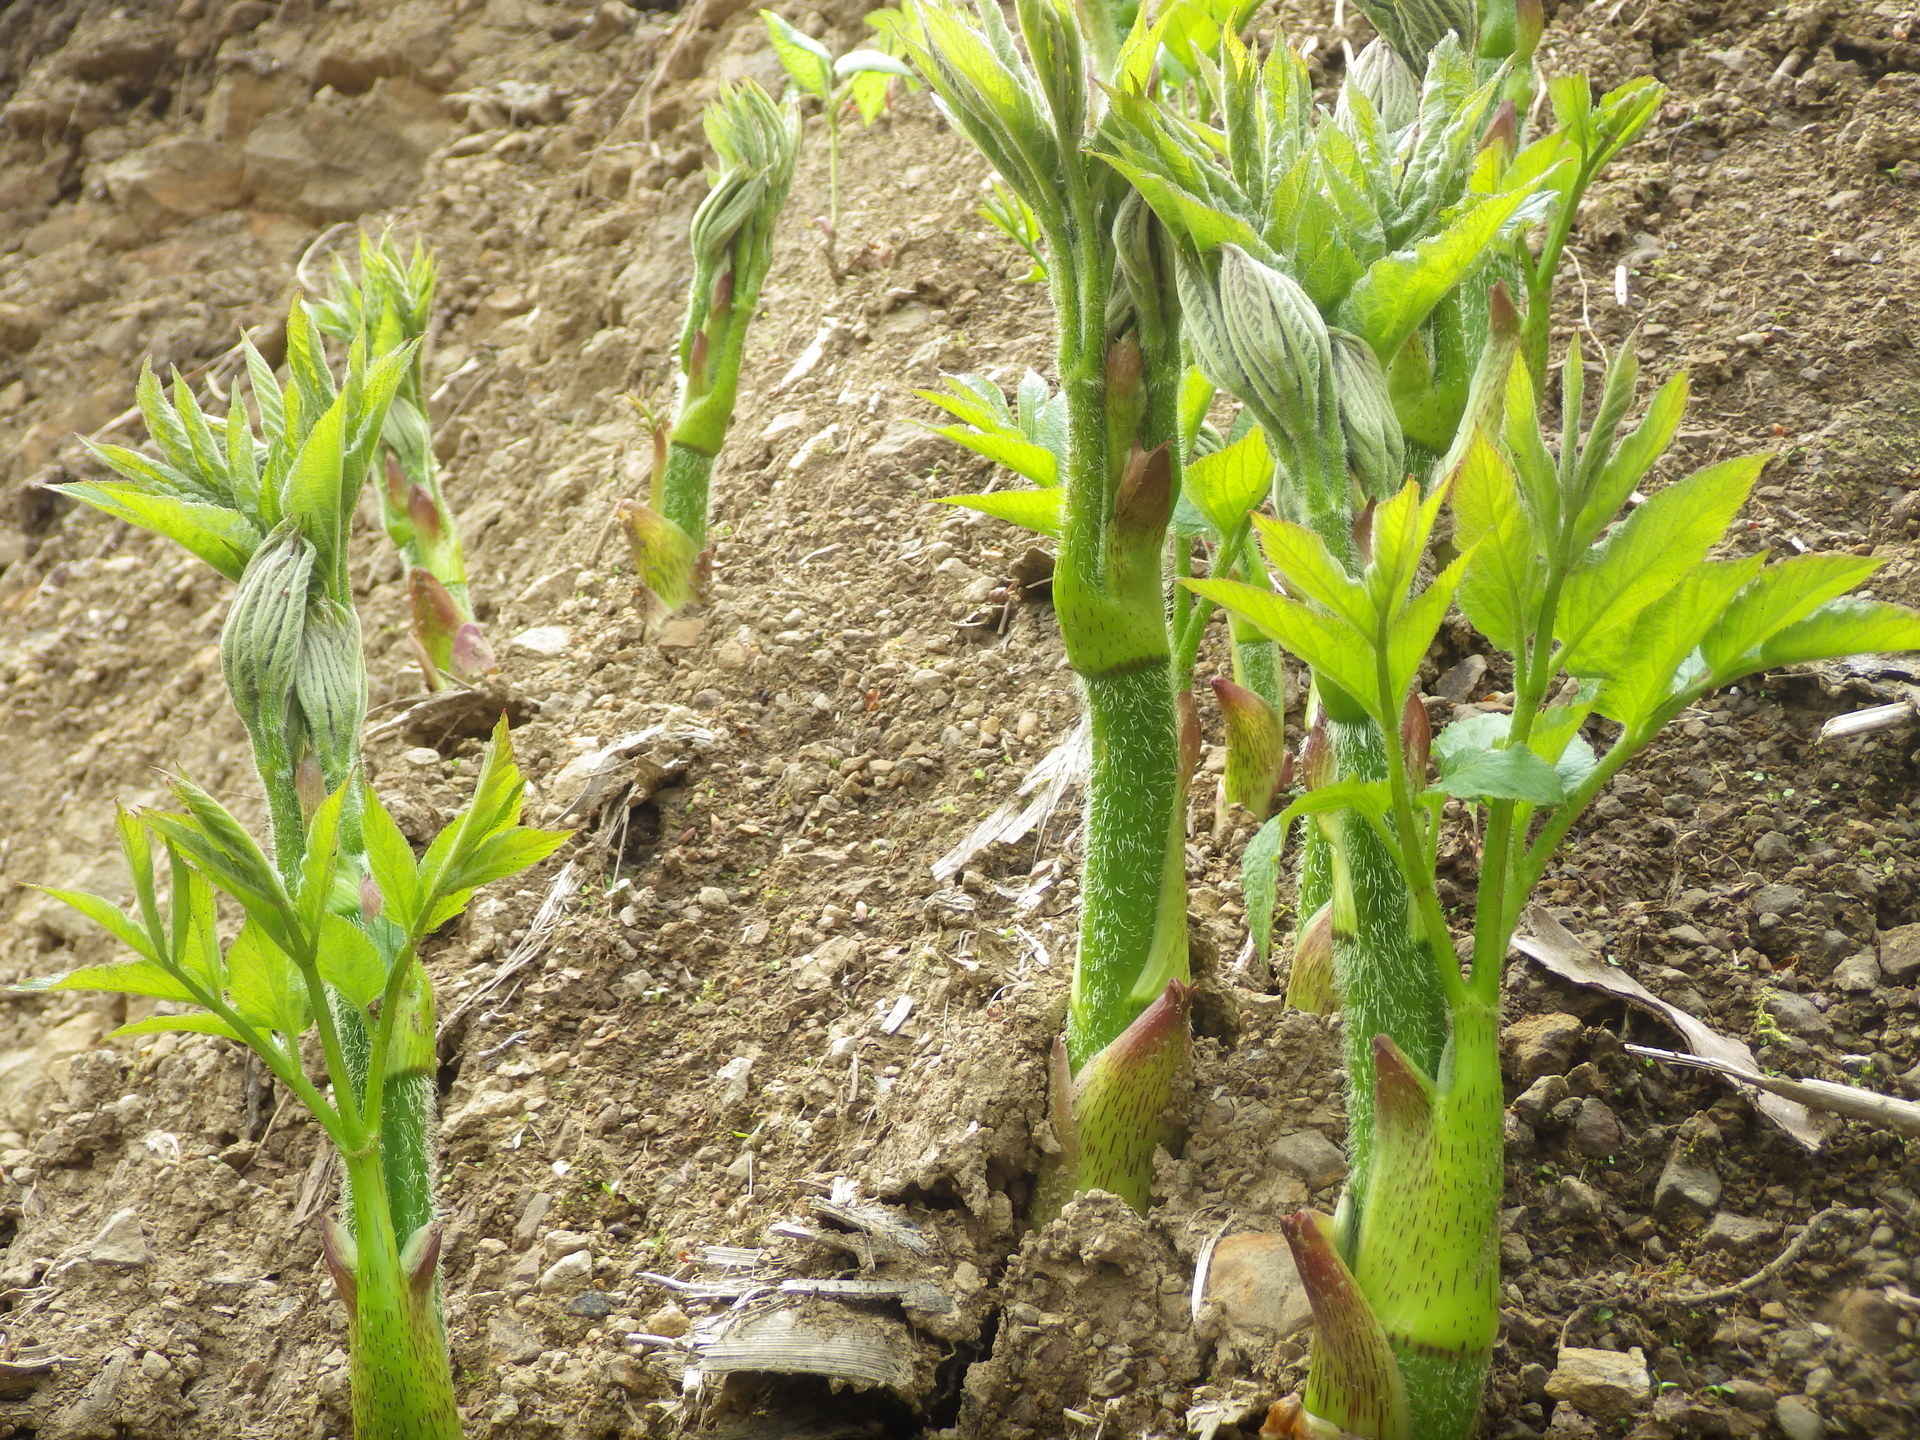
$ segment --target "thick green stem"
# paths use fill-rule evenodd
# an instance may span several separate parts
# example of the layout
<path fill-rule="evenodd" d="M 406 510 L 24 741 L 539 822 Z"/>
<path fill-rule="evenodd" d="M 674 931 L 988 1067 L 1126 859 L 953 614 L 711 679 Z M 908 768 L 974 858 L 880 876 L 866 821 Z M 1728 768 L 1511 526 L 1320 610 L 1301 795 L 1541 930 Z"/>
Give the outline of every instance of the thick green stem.
<path fill-rule="evenodd" d="M 662 514 L 688 535 L 695 555 L 704 548 L 710 496 L 710 477 L 716 457 L 680 443 L 672 443 L 669 448 L 667 465 L 661 489 Z"/>
<path fill-rule="evenodd" d="M 1375 1145 L 1373 1039 L 1387 1035 L 1427 1074 L 1436 1073 L 1447 1038 L 1446 1006 L 1433 954 L 1410 904 L 1411 897 L 1398 862 L 1373 826 L 1359 815 L 1346 811 L 1333 819 L 1332 857 L 1336 981 L 1342 1013 L 1349 1085 L 1350 1193 L 1362 1205 L 1368 1193 Z M 1387 778 L 1387 753 L 1379 729 L 1368 720 L 1335 720 L 1328 718 L 1338 777 L 1343 780 L 1378 781 Z M 1344 874 L 1353 901 L 1349 924 L 1339 893 Z M 1316 903 L 1303 882 L 1302 913 Z"/>
<path fill-rule="evenodd" d="M 348 1182 L 354 1231 L 351 1253 L 328 1256 L 349 1312 L 349 1349 L 355 1440 L 458 1440 L 463 1430 L 453 1391 L 450 1356 L 436 1298 L 438 1239 L 428 1233 L 407 1247 L 405 1258 L 393 1227 L 383 1168 L 377 1155 L 348 1159 Z"/>
<path fill-rule="evenodd" d="M 1084 696 L 1093 731 L 1080 942 L 1068 1027 L 1068 1056 L 1075 1072 L 1119 1035 L 1170 982 L 1188 979 L 1185 902 L 1184 823 L 1176 710 L 1168 660 L 1159 660 L 1116 675 L 1084 678 Z"/>

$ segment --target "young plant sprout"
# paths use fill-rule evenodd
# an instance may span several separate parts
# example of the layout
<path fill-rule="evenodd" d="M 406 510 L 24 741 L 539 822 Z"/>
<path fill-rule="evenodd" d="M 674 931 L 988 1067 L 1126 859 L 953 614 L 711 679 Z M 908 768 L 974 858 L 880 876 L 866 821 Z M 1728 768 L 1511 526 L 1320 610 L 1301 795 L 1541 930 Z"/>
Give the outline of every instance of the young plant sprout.
<path fill-rule="evenodd" d="M 842 114 L 851 104 L 865 127 L 871 127 L 886 107 L 893 79 L 912 80 L 912 71 L 896 57 L 881 50 L 860 47 L 834 59 L 825 47 L 770 10 L 760 10 L 777 57 L 802 92 L 820 100 L 828 131 L 829 213 L 825 224 L 829 246 L 838 234 L 839 198 L 839 142 Z"/>
<path fill-rule="evenodd" d="M 389 410 L 383 434 L 383 478 L 376 488 L 381 500 L 383 521 L 406 566 L 413 641 L 428 686 L 438 689 L 446 673 L 464 680 L 494 669 L 494 657 L 472 607 L 461 544 L 454 516 L 442 493 L 430 433 L 424 387 L 424 350 L 436 273 L 434 256 L 418 243 L 405 258 L 389 233 L 376 241 L 361 232 L 358 281 L 338 256 L 333 256 L 330 293 L 305 307 L 322 333 L 345 344 L 360 342 L 376 361 L 403 345 L 411 347 L 412 360 Z"/>
<path fill-rule="evenodd" d="M 49 889 L 133 950 L 138 958 L 82 968 L 28 987 L 140 995 L 181 1007 L 121 1027 L 120 1036 L 187 1030 L 241 1042 L 310 1110 L 340 1152 L 347 1175 L 346 1224 L 326 1226 L 324 1255 L 348 1310 L 354 1432 L 364 1440 L 451 1440 L 461 1434 L 438 1294 L 439 1233 L 433 1204 L 434 995 L 418 949 L 429 933 L 461 913 L 475 888 L 537 864 L 567 837 L 519 826 L 523 789 L 501 721 L 471 804 L 418 859 L 360 774 L 367 683 L 348 573 L 347 527 L 415 350 L 404 340 L 371 365 L 360 339 L 350 346 L 345 383 L 335 383 L 308 312 L 296 302 L 288 320 L 288 385 L 282 387 L 257 351 L 246 350 L 260 435 L 237 397 L 217 429 L 177 377 L 171 404 L 148 367 L 137 393 L 159 461 L 117 445 L 93 448 L 125 480 L 65 484 L 65 493 L 178 542 L 238 584 L 220 642 L 228 693 L 248 730 L 266 796 L 273 843 L 263 848 L 223 805 L 184 778 L 171 785 L 180 810 L 120 815 L 118 832 L 135 891 L 135 914 L 91 893 Z M 215 895 L 226 895 L 245 916 L 236 934 L 222 940 Z M 300 1047 L 315 1036 L 327 1076 L 324 1090 L 309 1079 Z M 165 854 L 168 903 L 162 908 L 156 845 Z"/>
<path fill-rule="evenodd" d="M 1289 519 L 1253 521 L 1285 594 L 1225 578 L 1185 582 L 1261 629 L 1313 669 L 1322 702 L 1299 767 L 1307 791 L 1269 823 L 1278 844 L 1301 817 L 1320 828 L 1330 855 L 1330 897 L 1315 925 L 1330 941 L 1332 992 L 1369 1063 L 1350 1065 L 1352 1093 L 1354 1171 L 1335 1218 L 1301 1212 L 1287 1230 L 1319 1327 L 1304 1401 L 1305 1417 L 1372 1440 L 1464 1440 L 1474 1425 L 1496 1329 L 1502 1098 L 1498 1046 L 1501 965 L 1524 907 L 1571 827 L 1610 779 L 1689 706 L 1742 677 L 1784 665 L 1863 652 L 1920 648 L 1920 614 L 1849 595 L 1880 563 L 1850 556 L 1802 555 L 1769 564 L 1765 552 L 1713 559 L 1767 457 L 1731 459 L 1668 485 L 1619 517 L 1676 432 L 1687 398 L 1684 376 L 1669 382 L 1623 436 L 1638 377 L 1631 338 L 1611 362 L 1588 428 L 1579 348 L 1563 364 L 1562 430 L 1556 454 L 1541 426 L 1526 356 L 1512 359 L 1498 424 L 1473 431 L 1461 460 L 1430 496 L 1411 483 L 1365 518 L 1358 560 L 1339 554 L 1316 530 Z M 1413 680 L 1452 603 L 1511 659 L 1511 712 L 1470 716 L 1431 736 Z M 1466 805 L 1484 842 L 1465 965 L 1437 888 L 1436 855 L 1447 801 Z M 1375 774 L 1336 771 L 1335 695 L 1382 738 L 1384 763 Z M 1459 556 L 1421 590 L 1415 583 L 1441 505 L 1451 502 Z M 1352 852 L 1363 833 L 1397 871 L 1389 888 Z"/>
<path fill-rule="evenodd" d="M 1189 999 L 1184 872 L 1185 793 L 1198 742 L 1190 702 L 1183 707 L 1164 592 L 1166 534 L 1180 479 L 1179 395 L 1185 374 L 1171 254 L 1163 228 L 1112 168 L 1086 149 L 1098 106 L 1075 9 L 1063 0 L 1022 0 L 1017 9 L 1025 58 L 992 0 L 967 11 L 948 0 L 918 5 L 920 29 L 906 38 L 910 53 L 955 125 L 988 159 L 1038 231 L 1056 320 L 1058 396 L 1036 375 L 1020 385 L 1017 416 L 994 385 L 961 376 L 936 400 L 963 423 L 943 432 L 1029 476 L 1038 490 L 954 500 L 1059 537 L 1053 595 L 1069 660 L 1077 674 L 1092 733 L 1080 939 L 1063 1042 L 1056 1063 L 1053 1115 L 1062 1150 L 1044 1177 L 1034 1211 L 1043 1218 L 1075 1191 L 1098 1186 L 1145 1208 L 1161 1119 L 1186 1048 Z M 1112 72 L 1096 48 L 1091 62 L 1102 75 Z"/>
<path fill-rule="evenodd" d="M 705 129 L 722 166 L 691 224 L 694 271 L 686 319 L 678 351 L 680 397 L 671 426 L 653 426 L 654 465 L 646 503 L 621 505 L 620 513 L 641 580 L 670 614 L 697 594 L 706 566 L 710 475 L 730 425 L 747 335 L 772 258 L 772 234 L 790 187 L 799 139 L 798 113 L 792 105 L 776 103 L 755 83 L 724 84 L 705 114 Z"/>

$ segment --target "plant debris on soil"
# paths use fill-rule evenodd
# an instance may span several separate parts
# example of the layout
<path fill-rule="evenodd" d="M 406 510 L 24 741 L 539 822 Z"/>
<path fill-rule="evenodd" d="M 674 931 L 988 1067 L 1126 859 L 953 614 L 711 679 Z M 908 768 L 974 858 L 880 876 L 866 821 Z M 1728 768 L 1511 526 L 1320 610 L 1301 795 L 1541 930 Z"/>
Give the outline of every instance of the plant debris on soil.
<path fill-rule="evenodd" d="M 1072 803 L 937 879 L 933 869 L 1074 727 L 1077 701 L 1045 596 L 1045 561 L 1001 523 L 929 502 L 990 483 L 989 467 L 928 432 L 912 388 L 964 370 L 1010 382 L 1049 354 L 1048 313 L 1025 260 L 976 215 L 987 173 L 918 94 L 843 137 L 840 233 L 825 247 L 826 147 L 811 125 L 716 484 L 714 580 L 706 603 L 649 633 L 613 513 L 643 482 L 649 447 L 627 398 L 667 379 L 687 281 L 686 226 L 704 190 L 699 112 L 721 78 L 781 79 L 752 6 L 520 0 L 72 0 L 0 11 L 0 982 L 110 959 L 110 943 L 26 883 L 120 893 L 111 817 L 184 773 L 258 822 L 259 788 L 217 670 L 225 585 L 201 564 L 47 489 L 95 469 L 75 434 L 138 440 L 131 386 L 143 355 L 224 397 L 242 330 L 271 352 L 300 254 L 328 226 L 357 220 L 434 246 L 442 276 L 429 366 L 437 448 L 500 669 L 498 694 L 425 700 L 407 641 L 404 584 L 369 508 L 358 576 L 374 689 L 368 769 L 410 838 L 427 838 L 468 794 L 491 718 L 510 707 L 534 823 L 578 826 L 576 842 L 516 887 L 487 891 L 427 956 L 441 997 L 446 1302 L 459 1392 L 472 1436 L 1248 1436 L 1303 1373 L 1308 1315 L 1273 1232 L 1288 1211 L 1338 1194 L 1343 1108 L 1333 1022 L 1283 1009 L 1284 975 L 1241 957 L 1240 844 L 1196 811 L 1188 853 L 1199 998 L 1192 1074 L 1146 1218 L 1096 1193 L 1035 1234 L 1019 1219 L 1046 1146 L 1045 1074 L 1072 964 L 1077 856 Z M 1777 452 L 1748 515 L 1752 544 L 1884 556 L 1874 594 L 1920 601 L 1920 21 L 1894 0 L 1596 0 L 1552 13 L 1543 62 L 1609 86 L 1649 73 L 1670 87 L 1661 116 L 1583 207 L 1559 319 L 1697 387 L 1674 472 L 1763 447 Z M 1825 1116 L 1812 1154 L 1723 1079 L 1627 1052 L 1684 1046 L 1660 1020 L 1516 959 L 1510 972 L 1503 1322 L 1482 1428 L 1489 1437 L 1910 1436 L 1920 1432 L 1917 1168 L 1900 1134 Z M 313 1223 L 335 1195 L 319 1132 L 238 1049 L 201 1036 L 103 1044 L 145 1001 L 16 993 L 0 1005 L 0 1437 L 344 1437 L 345 1333 Z M 1539 896 L 1557 922 L 1668 1003 L 1748 1045 L 1765 1071 L 1920 1097 L 1920 744 L 1911 725 L 1820 744 L 1822 723 L 1904 684 L 1843 672 L 1775 674 L 1704 703 L 1598 803 Z M 1427 676 L 1441 716 L 1502 703 L 1475 634 L 1446 630 Z M 1365 22 L 1285 0 L 1274 24 L 1332 81 Z M 856 0 L 777 7 L 839 53 L 866 35 Z M 1474 856 L 1459 835 L 1448 904 L 1467 900 Z"/>

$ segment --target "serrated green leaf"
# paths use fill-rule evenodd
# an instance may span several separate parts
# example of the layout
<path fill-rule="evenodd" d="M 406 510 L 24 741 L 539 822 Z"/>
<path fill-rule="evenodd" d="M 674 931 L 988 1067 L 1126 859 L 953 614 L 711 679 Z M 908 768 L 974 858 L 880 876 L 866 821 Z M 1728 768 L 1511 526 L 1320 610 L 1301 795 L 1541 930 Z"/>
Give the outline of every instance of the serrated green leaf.
<path fill-rule="evenodd" d="M 1741 457 L 1703 470 L 1655 493 L 1576 567 L 1566 583 L 1556 626 L 1566 668 L 1580 671 L 1580 650 L 1591 640 L 1631 621 L 1640 611 L 1670 590 L 1721 539 L 1768 457 Z"/>
<path fill-rule="evenodd" d="M 1732 601 L 1701 641 L 1702 655 L 1709 669 L 1717 674 L 1731 669 L 1748 651 L 1811 614 L 1820 605 L 1844 595 L 1866 581 L 1884 562 L 1874 557 L 1808 554 L 1790 557 L 1758 573 Z"/>
<path fill-rule="evenodd" d="M 303 926 L 308 933 L 317 933 L 333 893 L 339 857 L 337 845 L 346 786 L 342 786 L 326 798 L 308 822 L 307 849 L 303 859 L 298 902 Z"/>
<path fill-rule="evenodd" d="M 1444 619 L 1472 556 L 1462 556 L 1438 575 L 1429 587 L 1413 598 L 1393 620 L 1389 630 L 1387 650 L 1388 688 L 1373 716 L 1383 729 L 1398 724 L 1402 705 Z"/>
<path fill-rule="evenodd" d="M 885 110 L 892 83 L 891 75 L 873 71 L 855 73 L 845 84 L 845 90 L 864 126 L 871 127 Z"/>
<path fill-rule="evenodd" d="M 284 511 L 288 517 L 298 519 L 301 531 L 319 554 L 318 567 L 322 573 L 332 573 L 343 538 L 341 499 L 344 478 L 345 434 L 349 397 L 343 392 L 312 425 L 282 486 Z"/>
<path fill-rule="evenodd" d="M 1538 806 L 1557 805 L 1566 799 L 1561 774 L 1528 748 L 1471 751 L 1456 757 L 1430 790 L 1462 799 L 1495 799 L 1512 800 Z"/>
<path fill-rule="evenodd" d="M 154 1015 L 119 1027 L 108 1034 L 107 1039 L 123 1038 L 175 1032 L 206 1034 L 229 1039 L 239 1043 L 245 1043 L 239 1033 L 221 1017 L 203 1012 L 169 1015 Z"/>
<path fill-rule="evenodd" d="M 1470 621 L 1498 647 L 1510 654 L 1520 654 L 1530 631 L 1540 576 L 1533 531 L 1511 467 L 1478 431 L 1455 475 L 1450 492 L 1455 516 L 1455 543 L 1472 556 L 1456 598 Z"/>
<path fill-rule="evenodd" d="M 1262 431 L 1256 428 L 1234 443 L 1191 462 L 1184 470 L 1181 489 L 1203 513 L 1216 531 L 1224 536 L 1262 504 L 1272 488 L 1274 465 Z M 1210 399 L 1212 386 L 1202 378 L 1199 386 Z"/>
<path fill-rule="evenodd" d="M 257 1028 L 296 1037 L 304 1032 L 310 1018 L 306 987 L 292 959 L 253 920 L 248 921 L 228 948 L 226 958 L 229 997 L 236 1013 Z"/>
<path fill-rule="evenodd" d="M 217 505 L 151 493 L 137 484 L 113 481 L 83 482 L 60 483 L 49 488 L 89 504 L 128 523 L 173 540 L 227 578 L 237 582 L 260 539 L 260 532 L 240 513 Z"/>
<path fill-rule="evenodd" d="M 1057 489 L 1006 491 L 942 497 L 939 503 L 969 508 L 1035 532 L 1057 538 L 1061 532 L 1063 494 Z"/>
<path fill-rule="evenodd" d="M 1052 488 L 1058 484 L 1059 462 L 1053 452 L 1016 434 L 967 428 L 963 426 L 930 427 L 936 433 L 1015 472 L 1043 489 Z"/>
<path fill-rule="evenodd" d="M 1250 934 L 1258 957 L 1264 962 L 1270 954 L 1280 861 L 1285 840 L 1285 829 L 1278 815 L 1265 820 L 1242 851 L 1241 880 Z"/>
<path fill-rule="evenodd" d="M 322 918 L 317 947 L 317 968 L 322 979 L 355 1006 L 364 1009 L 382 996 L 387 978 L 388 968 L 372 939 L 348 918 L 329 912 Z"/>
<path fill-rule="evenodd" d="M 161 957 L 146 929 L 139 925 L 117 905 L 103 897 L 86 892 L 39 886 L 29 886 L 84 915 L 144 958 L 157 963 Z"/>
<path fill-rule="evenodd" d="M 1807 662 L 1858 654 L 1899 653 L 1920 650 L 1920 615 L 1904 607 L 1884 602 L 1851 597 L 1830 601 L 1796 624 L 1786 627 L 1738 662 L 1742 674 Z M 1715 678 L 1722 684 L 1740 678 L 1740 673 Z"/>
<path fill-rule="evenodd" d="M 1255 586 L 1230 580 L 1182 580 L 1187 588 L 1246 620 L 1342 689 L 1356 697 L 1378 717 L 1378 706 L 1368 698 L 1376 697 L 1377 685 L 1368 637 L 1341 618 L 1316 612 L 1304 605 Z"/>
<path fill-rule="evenodd" d="M 382 898 L 382 914 L 406 934 L 412 934 L 420 901 L 419 869 L 410 845 L 373 789 L 369 786 L 364 788 L 362 827 L 369 872 Z"/>
<path fill-rule="evenodd" d="M 1338 310 L 1335 323 L 1367 340 L 1383 365 L 1390 363 L 1397 349 L 1435 306 L 1481 264 L 1490 252 L 1492 243 L 1529 196 L 1522 190 L 1468 202 L 1462 213 L 1443 231 L 1374 261 L 1348 291 Z"/>
<path fill-rule="evenodd" d="M 1641 422 L 1608 456 L 1580 509 L 1572 538 L 1577 545 L 1588 545 L 1615 516 L 1670 443 L 1688 404 L 1690 384 L 1685 372 L 1673 376 L 1655 396 Z"/>
<path fill-rule="evenodd" d="M 137 959 L 101 965 L 80 967 L 56 977 L 28 979 L 15 988 L 31 992 L 77 990 L 144 996 L 158 999 L 194 1003 L 192 992 L 179 976 L 161 964 L 149 959 Z"/>
<path fill-rule="evenodd" d="M 863 48 L 847 52 L 832 63 L 834 78 L 843 80 L 855 75 L 872 74 L 909 79 L 913 78 L 912 70 L 896 58 L 878 50 Z"/>
<path fill-rule="evenodd" d="M 1365 585 L 1353 579 L 1315 531 L 1293 522 L 1255 514 L 1252 521 L 1261 536 L 1262 548 L 1275 572 L 1293 589 L 1337 615 L 1361 634 L 1373 634 L 1381 616 Z"/>
<path fill-rule="evenodd" d="M 774 51 L 789 75 L 805 90 L 823 101 L 830 97 L 834 68 L 830 54 L 821 43 L 804 34 L 772 11 L 763 9 L 760 14 L 766 26 Z"/>
<path fill-rule="evenodd" d="M 1635 729 L 1654 719 L 1673 694 L 1676 679 L 1705 636 L 1740 591 L 1752 581 L 1766 557 L 1757 555 L 1738 561 L 1702 562 L 1633 620 L 1589 641 L 1576 661 L 1580 673 L 1598 677 L 1601 683 L 1595 706 L 1603 714 Z"/>

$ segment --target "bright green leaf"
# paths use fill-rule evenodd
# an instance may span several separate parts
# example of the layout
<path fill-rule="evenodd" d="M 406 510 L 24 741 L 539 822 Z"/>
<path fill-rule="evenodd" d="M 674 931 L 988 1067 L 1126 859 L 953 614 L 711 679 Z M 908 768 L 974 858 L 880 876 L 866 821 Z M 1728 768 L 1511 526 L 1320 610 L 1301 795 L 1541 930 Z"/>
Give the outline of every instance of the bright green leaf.
<path fill-rule="evenodd" d="M 940 502 L 972 509 L 1041 534 L 1058 537 L 1062 523 L 1063 494 L 1059 489 L 1008 491 L 941 497 Z"/>
<path fill-rule="evenodd" d="M 786 70 L 804 90 L 824 101 L 829 98 L 833 76 L 833 64 L 829 53 L 823 45 L 798 30 L 772 11 L 762 9 L 760 13 L 777 56 Z"/>
<path fill-rule="evenodd" d="M 228 991 L 235 1011 L 245 1020 L 260 1029 L 296 1036 L 305 1031 L 310 1016 L 305 985 L 292 959 L 253 921 L 246 923 L 227 950 Z"/>
<path fill-rule="evenodd" d="M 155 1015 L 122 1026 L 109 1033 L 108 1039 L 177 1032 L 207 1034 L 245 1043 L 239 1033 L 224 1020 L 217 1016 L 203 1012 L 197 1013 L 166 1015 Z"/>
<path fill-rule="evenodd" d="M 1873 557 L 1810 554 L 1790 557 L 1758 573 L 1732 601 L 1700 643 L 1707 667 L 1716 674 L 1730 671 L 1747 652 L 1810 614 L 1820 605 L 1844 595 L 1861 584 L 1885 562 Z"/>
<path fill-rule="evenodd" d="M 1262 431 L 1255 427 L 1235 443 L 1192 461 L 1183 472 L 1182 493 L 1190 496 L 1218 533 L 1225 535 L 1262 503 L 1273 485 L 1273 462 Z M 1210 396 L 1213 388 L 1202 379 L 1199 386 Z"/>
<path fill-rule="evenodd" d="M 328 912 L 321 922 L 317 947 L 317 964 L 321 978 L 355 1006 L 364 1009 L 383 995 L 388 968 L 372 939 L 348 918 Z"/>

